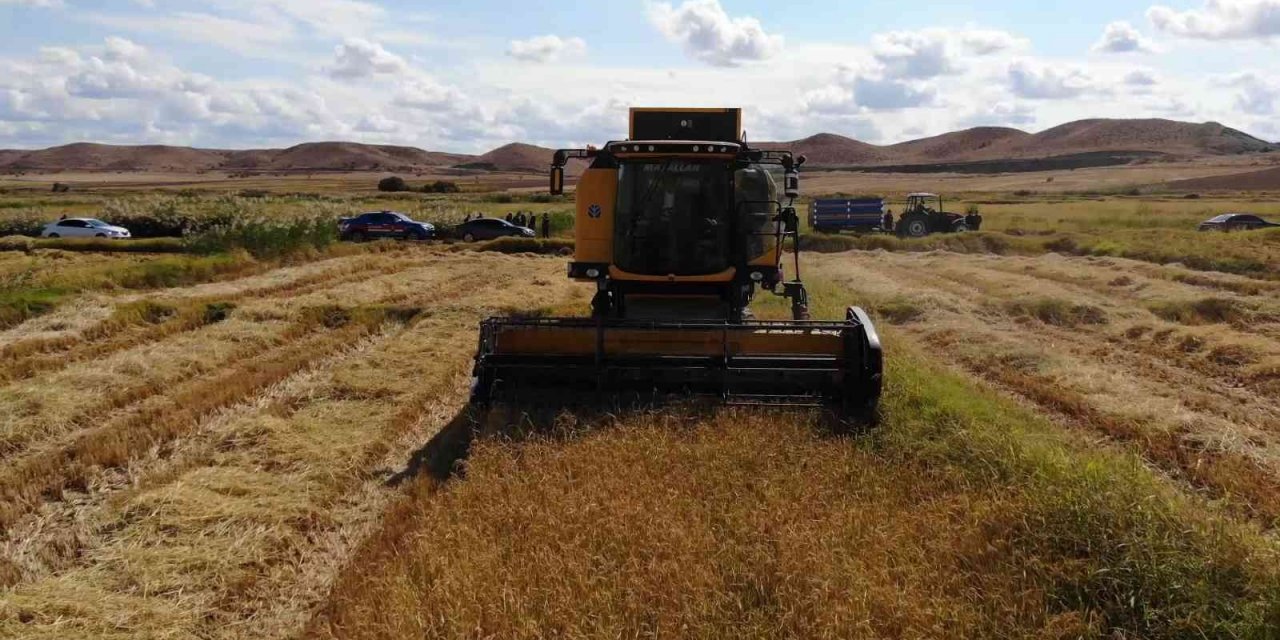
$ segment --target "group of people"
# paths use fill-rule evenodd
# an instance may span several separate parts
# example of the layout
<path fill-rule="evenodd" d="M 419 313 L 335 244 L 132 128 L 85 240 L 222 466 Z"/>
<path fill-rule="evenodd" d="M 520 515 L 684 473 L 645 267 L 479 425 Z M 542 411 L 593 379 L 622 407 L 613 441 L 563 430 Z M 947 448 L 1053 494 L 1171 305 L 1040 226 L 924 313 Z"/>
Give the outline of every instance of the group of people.
<path fill-rule="evenodd" d="M 537 215 L 531 212 L 527 214 L 521 210 L 514 213 L 508 213 L 505 218 L 507 222 L 524 227 L 533 228 L 537 223 Z M 544 220 L 548 217 L 544 214 Z"/>
<path fill-rule="evenodd" d="M 507 213 L 505 217 L 506 221 L 517 226 L 526 227 L 540 232 L 541 237 L 546 238 L 550 238 L 550 223 L 549 214 L 545 213 L 541 215 L 540 230 L 538 228 L 539 223 L 537 214 L 532 212 L 526 213 L 522 211 L 518 211 L 513 213 Z M 474 219 L 480 219 L 485 216 L 481 213 L 476 213 L 474 216 L 468 212 L 464 218 L 463 223 L 468 222 Z"/>

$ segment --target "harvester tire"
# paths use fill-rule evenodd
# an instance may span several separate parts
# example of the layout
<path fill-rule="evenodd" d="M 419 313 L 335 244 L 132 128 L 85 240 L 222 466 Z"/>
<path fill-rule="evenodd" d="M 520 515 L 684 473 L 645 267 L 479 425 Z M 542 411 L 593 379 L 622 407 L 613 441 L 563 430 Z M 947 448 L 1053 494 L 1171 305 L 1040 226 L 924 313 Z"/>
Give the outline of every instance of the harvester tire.
<path fill-rule="evenodd" d="M 903 218 L 899 223 L 900 235 L 913 238 L 920 238 L 929 235 L 929 226 L 928 217 L 921 215 L 910 215 Z"/>

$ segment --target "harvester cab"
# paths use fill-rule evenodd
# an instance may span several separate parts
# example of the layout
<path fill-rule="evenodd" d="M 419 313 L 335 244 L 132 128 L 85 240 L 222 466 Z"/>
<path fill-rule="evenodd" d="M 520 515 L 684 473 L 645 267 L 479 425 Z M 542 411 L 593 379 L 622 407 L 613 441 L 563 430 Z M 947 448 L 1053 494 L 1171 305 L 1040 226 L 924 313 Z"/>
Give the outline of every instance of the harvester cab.
<path fill-rule="evenodd" d="M 482 323 L 474 376 L 473 402 L 484 407 L 495 401 L 536 402 L 555 391 L 625 393 L 641 396 L 708 394 L 735 404 L 835 405 L 856 419 L 872 416 L 881 392 L 881 345 L 866 312 L 851 306 L 842 321 L 810 321 L 807 292 L 800 278 L 799 225 L 793 202 L 799 194 L 799 171 L 805 160 L 787 151 L 754 149 L 743 140 L 740 109 L 631 109 L 630 137 L 596 148 L 556 150 L 551 162 L 550 189 L 553 194 L 564 192 L 566 163 L 576 158 L 588 163 L 576 186 L 575 250 L 567 275 L 596 287 L 589 318 L 491 318 Z M 754 320 L 748 305 L 760 290 L 790 298 L 792 321 Z"/>

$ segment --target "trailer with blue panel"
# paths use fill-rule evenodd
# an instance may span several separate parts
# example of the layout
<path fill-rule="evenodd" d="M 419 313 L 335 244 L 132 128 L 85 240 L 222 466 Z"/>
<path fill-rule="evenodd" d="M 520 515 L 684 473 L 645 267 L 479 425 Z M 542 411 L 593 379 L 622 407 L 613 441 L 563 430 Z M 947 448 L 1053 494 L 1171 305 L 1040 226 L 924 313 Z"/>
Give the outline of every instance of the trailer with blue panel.
<path fill-rule="evenodd" d="M 965 215 L 944 211 L 942 196 L 930 193 L 913 193 L 908 195 L 907 203 L 897 219 L 881 198 L 833 199 L 816 199 L 810 202 L 809 221 L 812 230 L 823 233 L 837 233 L 848 230 L 860 233 L 877 232 L 893 233 L 901 237 L 914 238 L 923 237 L 933 233 L 946 233 L 976 231 L 980 229 L 983 219 L 974 206 Z"/>
<path fill-rule="evenodd" d="M 887 231 L 890 223 L 887 219 L 885 201 L 880 198 L 858 198 L 854 199 L 816 199 L 810 202 L 809 211 L 809 224 L 813 230 L 823 233 L 838 233 L 842 231 L 852 231 L 860 233 Z"/>

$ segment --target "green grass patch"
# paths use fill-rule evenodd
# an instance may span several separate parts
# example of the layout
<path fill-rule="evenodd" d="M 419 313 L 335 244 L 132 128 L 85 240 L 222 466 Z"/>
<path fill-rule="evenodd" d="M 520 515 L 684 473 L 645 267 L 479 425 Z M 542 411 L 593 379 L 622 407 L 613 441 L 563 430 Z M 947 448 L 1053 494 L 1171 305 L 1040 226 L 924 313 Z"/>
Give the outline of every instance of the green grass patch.
<path fill-rule="evenodd" d="M 253 260 L 243 254 L 220 254 L 208 256 L 164 256 L 142 262 L 102 269 L 95 275 L 102 280 L 103 288 L 146 289 L 183 286 L 206 282 L 245 271 L 253 266 Z"/>
<path fill-rule="evenodd" d="M 857 235 L 813 233 L 801 236 L 800 247 L 802 251 L 811 251 L 819 253 L 835 253 L 852 250 L 880 250 L 898 252 L 948 251 L 958 253 L 976 254 L 985 253 L 998 255 L 1033 252 L 1034 243 L 1025 239 L 989 232 L 936 234 L 922 238 L 902 238 L 887 234 L 869 234 Z"/>
<path fill-rule="evenodd" d="M 182 253 L 190 251 L 189 245 L 179 238 L 158 238 L 123 240 L 112 240 L 93 238 L 76 239 L 64 238 L 31 238 L 20 236 L 8 236 L 0 239 L 0 251 L 19 251 L 28 252 L 41 249 L 81 252 L 112 253 Z"/>
<path fill-rule="evenodd" d="M 27 320 L 51 312 L 69 294 L 68 290 L 44 287 L 39 288 L 5 289 L 0 291 L 0 329 L 9 328 Z"/>
<path fill-rule="evenodd" d="M 1014 315 L 1033 318 L 1045 324 L 1064 327 L 1074 327 L 1084 325 L 1098 325 L 1108 323 L 1108 318 L 1104 310 L 1095 306 L 1075 303 L 1053 298 L 1040 298 L 1028 300 L 1012 300 L 1004 303 L 1003 307 L 1005 311 Z"/>
<path fill-rule="evenodd" d="M 1195 300 L 1171 300 L 1152 303 L 1148 307 L 1151 312 L 1162 319 L 1187 325 L 1198 325 L 1243 322 L 1251 316 L 1252 309 L 1244 303 L 1230 298 L 1209 297 Z"/>
<path fill-rule="evenodd" d="M 888 346 L 888 391 L 883 407 L 884 423 L 864 437 L 864 444 L 890 460 L 920 468 L 922 473 L 956 474 L 956 481 L 978 486 L 1016 488 L 1020 511 L 995 517 L 991 526 L 1007 526 L 1008 555 L 991 558 L 993 563 L 1014 563 L 1038 586 L 1052 612 L 1080 621 L 1082 636 L 1169 638 L 1200 637 L 1273 637 L 1280 621 L 1280 573 L 1275 545 L 1161 481 L 1135 456 L 1084 448 L 1067 440 L 1054 426 L 1011 401 L 1004 400 L 929 361 L 891 333 Z"/>

